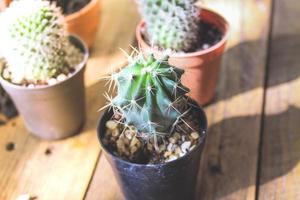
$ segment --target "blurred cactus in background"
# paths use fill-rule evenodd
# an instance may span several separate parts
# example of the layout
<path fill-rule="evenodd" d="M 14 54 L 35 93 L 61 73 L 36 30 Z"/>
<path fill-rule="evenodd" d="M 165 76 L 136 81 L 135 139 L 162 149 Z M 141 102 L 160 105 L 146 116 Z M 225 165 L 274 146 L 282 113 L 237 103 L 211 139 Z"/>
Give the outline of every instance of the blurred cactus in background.
<path fill-rule="evenodd" d="M 199 29 L 199 8 L 197 8 L 195 4 L 196 0 L 136 0 L 139 4 L 142 16 L 145 21 L 146 25 L 146 35 L 151 45 L 155 45 L 161 48 L 165 49 L 169 49 L 175 51 L 182 51 L 187 52 L 193 50 L 198 39 Z"/>
<path fill-rule="evenodd" d="M 82 60 L 81 52 L 74 47 L 69 41 L 64 22 L 64 19 L 60 9 L 48 1 L 40 0 L 15 0 L 10 5 L 10 7 L 3 12 L 0 17 L 0 41 L 1 45 L 0 50 L 7 63 L 8 70 L 11 74 L 11 82 L 18 84 L 25 80 L 34 83 L 43 83 L 61 73 L 69 73 L 70 69 L 76 65 Z"/>
<path fill-rule="evenodd" d="M 180 83 L 180 79 L 184 71 L 169 65 L 168 62 L 168 58 L 160 60 L 155 59 L 153 55 L 149 55 L 146 60 L 141 53 L 137 56 L 129 59 L 129 65 L 119 72 L 112 75 L 110 79 L 111 83 L 115 83 L 118 88 L 117 92 L 117 96 L 113 99 L 107 96 L 109 103 L 106 107 L 112 107 L 116 115 L 120 115 L 125 125 L 132 125 L 136 127 L 142 138 L 147 139 L 157 136 L 166 136 L 172 133 L 172 129 L 185 113 L 189 111 L 191 107 L 185 94 L 190 91 Z"/>

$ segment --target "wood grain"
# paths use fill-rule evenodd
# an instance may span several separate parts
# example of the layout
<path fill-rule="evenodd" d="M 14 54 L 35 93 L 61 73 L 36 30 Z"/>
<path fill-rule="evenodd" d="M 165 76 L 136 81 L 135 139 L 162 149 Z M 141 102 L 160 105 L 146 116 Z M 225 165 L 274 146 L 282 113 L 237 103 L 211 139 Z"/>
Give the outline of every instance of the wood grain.
<path fill-rule="evenodd" d="M 134 40 L 135 34 L 135 29 L 140 19 L 135 3 L 131 0 L 110 0 L 106 2 L 106 7 L 107 9 L 102 12 L 107 12 L 106 17 L 114 17 L 114 19 L 111 23 L 107 23 L 105 29 L 111 29 L 115 31 L 112 34 L 107 36 L 103 41 L 104 43 L 117 40 L 118 43 L 125 43 L 120 36 L 126 34 L 126 38 L 127 43 L 124 44 L 128 46 L 128 41 Z M 87 191 L 85 199 L 90 200 L 118 200 L 123 198 L 121 194 L 113 174 L 112 170 L 110 166 L 103 155 L 98 159 L 100 159 L 89 187 Z M 117 68 L 114 67 L 124 64 L 124 59 L 119 62 L 114 61 L 111 69 L 106 70 L 106 73 L 110 73 Z M 121 52 L 116 44 L 111 44 L 111 51 L 117 51 L 118 53 L 116 57 L 119 57 Z M 99 63 L 99 60 L 95 60 L 95 62 Z M 90 73 L 91 75 L 95 72 L 91 71 Z M 107 60 L 102 60 L 103 62 L 107 62 Z M 120 56 L 124 58 L 124 54 Z M 111 16 L 111 13 L 115 15 Z M 103 19 L 104 21 L 109 19 Z M 103 57 L 107 57 L 104 54 Z"/>
<path fill-rule="evenodd" d="M 210 8 L 220 11 L 229 21 L 232 27 L 227 53 L 225 54 L 222 68 L 217 96 L 215 102 L 205 108 L 207 112 L 210 125 L 209 135 L 202 163 L 201 172 L 199 176 L 198 195 L 199 199 L 235 199 L 239 200 L 248 199 L 255 199 L 255 190 L 261 119 L 263 100 L 263 90 L 267 50 L 271 1 L 267 0 L 259 1 L 250 0 L 244 1 L 234 0 L 226 3 L 221 0 L 205 0 L 204 5 Z M 86 199 L 91 200 L 95 199 L 102 200 L 121 200 L 120 191 L 115 180 L 112 175 L 112 171 L 104 157 L 102 155 L 89 189 Z"/>
<path fill-rule="evenodd" d="M 83 199 L 92 176 L 99 156 L 100 146 L 97 139 L 95 130 L 99 114 L 97 110 L 104 105 L 104 100 L 101 95 L 104 91 L 104 82 L 99 82 L 99 78 L 111 70 L 111 66 L 118 67 L 125 61 L 124 55 L 117 49 L 120 47 L 126 50 L 131 42 L 136 21 L 132 20 L 131 16 L 135 14 L 127 5 L 129 5 L 129 0 L 111 0 L 107 1 L 103 1 L 103 9 L 101 21 L 101 27 L 99 31 L 97 40 L 87 67 L 85 77 L 87 89 L 86 93 L 87 101 L 87 121 L 85 127 L 79 135 L 64 140 L 51 142 L 43 141 L 29 134 L 25 128 L 22 119 L 19 117 L 11 121 L 6 126 L 0 126 L 0 200 L 12 200 L 22 194 L 28 194 L 39 199 L 44 200 Z M 12 141 L 16 147 L 11 151 L 6 151 L 6 145 Z"/>
<path fill-rule="evenodd" d="M 205 109 L 208 116 L 209 126 L 208 138 L 202 158 L 198 184 L 198 199 L 210 200 L 215 199 L 242 200 L 255 200 L 258 153 L 260 137 L 261 117 L 263 105 L 263 98 L 268 40 L 270 15 L 271 11 L 271 0 L 246 0 L 242 1 L 238 0 L 227 1 L 217 0 L 205 0 L 203 4 L 220 12 L 229 20 L 231 27 L 230 39 L 227 51 L 224 56 L 222 68 L 220 75 L 217 95 L 214 103 L 206 107 Z"/>
<path fill-rule="evenodd" d="M 298 1 L 294 0 L 288 0 L 284 1 L 276 0 L 274 6 L 274 13 L 273 28 L 271 37 L 270 54 L 268 64 L 268 76 L 264 121 L 260 173 L 260 177 L 259 182 L 260 186 L 259 193 L 259 199 L 266 200 L 272 199 L 275 200 L 295 200 L 300 199 L 300 125 L 300 56 L 300 28 L 299 24 L 300 12 L 300 5 Z"/>

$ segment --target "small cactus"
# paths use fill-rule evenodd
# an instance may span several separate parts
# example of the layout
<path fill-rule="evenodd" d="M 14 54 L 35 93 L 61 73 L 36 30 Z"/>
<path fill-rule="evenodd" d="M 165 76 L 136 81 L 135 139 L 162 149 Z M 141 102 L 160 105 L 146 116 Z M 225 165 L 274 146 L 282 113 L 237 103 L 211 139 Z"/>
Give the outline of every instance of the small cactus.
<path fill-rule="evenodd" d="M 169 49 L 178 52 L 182 51 L 187 52 L 192 50 L 195 48 L 195 44 L 197 44 L 199 32 L 199 8 L 197 8 L 195 4 L 196 0 L 137 0 L 140 6 L 140 10 L 143 18 L 146 24 L 146 34 L 148 38 L 150 43 L 164 49 Z"/>
<path fill-rule="evenodd" d="M 122 123 L 126 126 L 133 125 L 136 127 L 142 138 L 149 139 L 158 136 L 168 136 L 176 124 L 180 122 L 182 116 L 189 111 L 190 106 L 186 94 L 190 90 L 181 84 L 180 79 L 184 71 L 169 65 L 167 57 L 160 60 L 155 59 L 153 55 L 149 55 L 147 59 L 140 53 L 139 55 L 134 58 L 129 60 L 129 65 L 117 73 L 113 74 L 110 78 L 111 81 L 115 83 L 118 89 L 117 94 L 114 98 L 107 97 L 110 103 L 105 107 L 112 107 L 116 115 L 120 115 Z"/>
<path fill-rule="evenodd" d="M 6 60 L 8 69 L 11 74 L 11 81 L 18 84 L 25 80 L 32 83 L 47 83 L 48 80 L 62 73 L 69 73 L 71 68 L 75 67 L 82 59 L 83 55 L 78 49 L 69 42 L 63 16 L 59 8 L 54 5 L 54 4 L 44 0 L 16 0 L 11 3 L 10 7 L 3 12 L 0 16 L 0 43 L 1 45 L 0 50 L 2 55 Z"/>

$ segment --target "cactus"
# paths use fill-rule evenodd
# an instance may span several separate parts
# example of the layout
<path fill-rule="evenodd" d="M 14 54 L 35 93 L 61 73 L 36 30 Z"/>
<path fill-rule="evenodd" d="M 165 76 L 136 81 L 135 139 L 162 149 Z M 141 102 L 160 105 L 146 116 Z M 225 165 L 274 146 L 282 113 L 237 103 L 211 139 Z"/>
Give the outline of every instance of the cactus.
<path fill-rule="evenodd" d="M 141 53 L 133 59 L 129 59 L 129 65 L 119 72 L 111 75 L 110 80 L 116 84 L 117 88 L 117 94 L 114 98 L 106 97 L 109 101 L 106 107 L 112 107 L 112 108 L 116 115 L 121 115 L 121 121 L 125 127 L 132 125 L 136 127 L 141 137 L 147 140 L 157 136 L 167 136 L 171 134 L 173 129 L 177 123 L 181 122 L 183 115 L 188 112 L 190 107 L 187 96 L 185 94 L 190 90 L 181 84 L 180 79 L 184 71 L 169 65 L 167 56 L 166 58 L 159 60 L 155 59 L 153 55 L 149 55 L 146 60 Z"/>
<path fill-rule="evenodd" d="M 146 25 L 146 35 L 150 43 L 164 49 L 169 49 L 178 52 L 182 51 L 186 52 L 191 51 L 195 48 L 195 44 L 197 44 L 199 32 L 199 8 L 197 8 L 195 4 L 196 0 L 137 0 L 139 3 L 142 16 L 145 21 Z"/>
<path fill-rule="evenodd" d="M 11 81 L 15 83 L 20 83 L 25 80 L 32 83 L 46 83 L 49 79 L 54 78 L 61 73 L 69 73 L 71 68 L 75 66 L 81 61 L 83 56 L 81 52 L 69 42 L 67 33 L 63 17 L 59 8 L 52 3 L 42 0 L 17 0 L 12 2 L 8 9 L 0 15 L 0 24 L 1 22 L 0 33 L 1 52 L 7 63 L 8 69 L 11 74 Z"/>

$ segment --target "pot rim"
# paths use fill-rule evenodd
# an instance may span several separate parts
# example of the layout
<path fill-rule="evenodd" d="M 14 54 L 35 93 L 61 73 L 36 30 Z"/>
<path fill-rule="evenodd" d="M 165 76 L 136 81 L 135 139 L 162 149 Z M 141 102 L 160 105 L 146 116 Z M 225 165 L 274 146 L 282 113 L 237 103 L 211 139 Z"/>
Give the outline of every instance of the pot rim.
<path fill-rule="evenodd" d="M 62 81 L 56 83 L 52 85 L 47 85 L 35 86 L 34 88 L 30 88 L 12 83 L 2 77 L 1 73 L 0 76 L 0 83 L 9 87 L 16 89 L 31 91 L 43 90 L 44 89 L 52 88 L 56 86 L 60 85 L 77 75 L 85 66 L 88 60 L 89 56 L 89 52 L 86 44 L 77 36 L 73 35 L 69 35 L 68 38 L 73 38 L 79 42 L 82 45 L 83 49 L 84 56 L 82 61 L 77 65 L 76 70 L 76 71 L 71 74 L 68 78 Z"/>
<path fill-rule="evenodd" d="M 75 18 L 78 18 L 86 13 L 90 10 L 100 2 L 100 0 L 91 0 L 89 3 L 79 10 L 73 13 L 66 15 L 65 16 L 66 23 L 67 22 L 77 19 Z"/>
<path fill-rule="evenodd" d="M 202 11 L 207 12 L 214 15 L 220 19 L 222 21 L 223 21 L 225 28 L 225 32 L 224 32 L 221 40 L 217 43 L 208 48 L 208 49 L 185 53 L 186 52 L 180 53 L 176 53 L 176 52 L 171 54 L 171 57 L 175 58 L 179 58 L 194 57 L 204 55 L 214 51 L 222 46 L 228 40 L 229 34 L 229 29 L 230 27 L 228 22 L 223 16 L 216 12 L 206 7 L 200 6 L 202 7 L 198 9 L 201 9 L 200 16 L 199 16 L 200 18 Z M 145 21 L 141 20 L 136 29 L 136 36 L 138 41 L 142 43 L 150 49 L 155 52 L 157 52 L 159 53 L 164 51 L 160 51 L 155 48 L 149 46 L 149 45 L 143 38 L 141 31 L 141 29 L 145 27 Z"/>
<path fill-rule="evenodd" d="M 171 165 L 183 159 L 189 155 L 197 149 L 201 147 L 202 144 L 204 146 L 207 135 L 208 124 L 207 123 L 207 117 L 204 111 L 201 107 L 197 105 L 198 109 L 201 111 L 201 115 L 203 115 L 204 122 L 205 126 L 203 130 L 201 130 L 201 132 L 205 132 L 199 142 L 196 146 L 196 147 L 183 156 L 171 161 L 163 163 L 151 164 L 143 164 L 135 163 L 128 161 L 125 160 L 113 154 L 108 150 L 106 149 L 104 144 L 103 144 L 100 132 L 101 127 L 101 123 L 102 119 L 105 115 L 109 113 L 109 108 L 101 112 L 100 117 L 98 121 L 97 128 L 97 134 L 98 140 L 99 140 L 101 145 L 101 149 L 107 154 L 108 154 L 113 157 L 119 162 L 121 162 L 125 164 L 130 165 L 137 167 L 159 167 L 167 165 Z"/>

